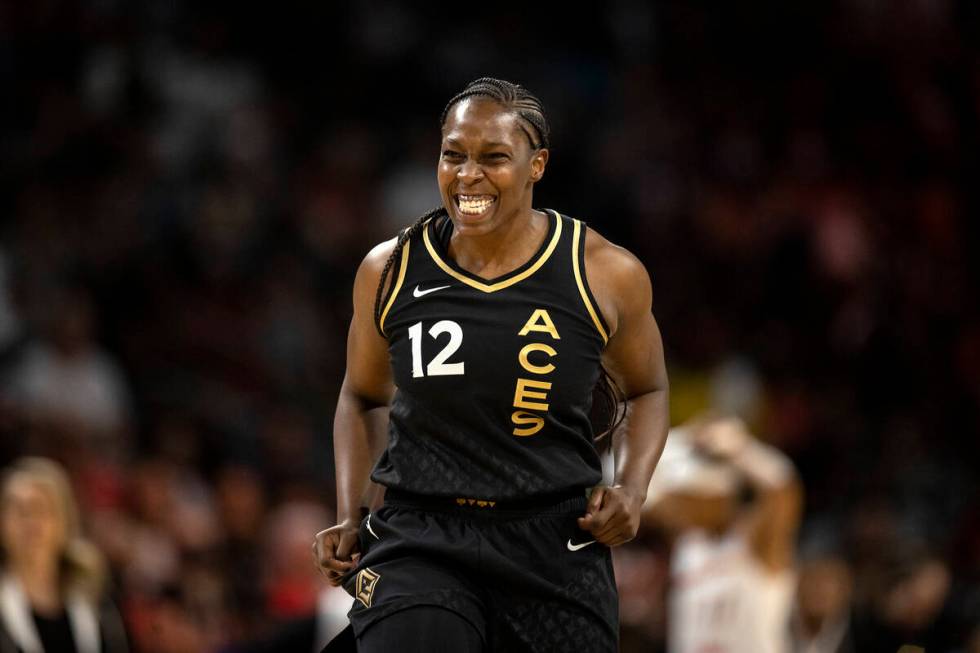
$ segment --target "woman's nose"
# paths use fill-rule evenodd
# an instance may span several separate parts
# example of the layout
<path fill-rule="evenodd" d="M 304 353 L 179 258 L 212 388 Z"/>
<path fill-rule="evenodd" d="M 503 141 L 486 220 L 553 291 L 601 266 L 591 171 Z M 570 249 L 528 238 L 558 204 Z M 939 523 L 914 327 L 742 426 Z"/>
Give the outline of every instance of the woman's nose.
<path fill-rule="evenodd" d="M 459 167 L 458 175 L 462 182 L 469 182 L 481 179 L 483 176 L 482 167 L 470 157 Z"/>

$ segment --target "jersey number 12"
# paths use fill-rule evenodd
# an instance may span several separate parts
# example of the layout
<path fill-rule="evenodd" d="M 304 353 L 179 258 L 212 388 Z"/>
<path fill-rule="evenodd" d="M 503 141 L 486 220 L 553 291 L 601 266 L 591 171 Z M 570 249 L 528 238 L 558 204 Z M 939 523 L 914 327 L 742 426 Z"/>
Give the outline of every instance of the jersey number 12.
<path fill-rule="evenodd" d="M 464 375 L 464 362 L 446 363 L 447 359 L 459 349 L 463 339 L 462 327 L 456 322 L 448 320 L 443 320 L 436 323 L 429 329 L 428 334 L 434 339 L 444 333 L 448 333 L 450 337 L 446 345 L 426 367 L 425 373 L 423 373 L 422 354 L 422 322 L 418 322 L 409 328 L 409 337 L 411 342 L 412 360 L 412 374 L 414 378 L 429 376 Z"/>

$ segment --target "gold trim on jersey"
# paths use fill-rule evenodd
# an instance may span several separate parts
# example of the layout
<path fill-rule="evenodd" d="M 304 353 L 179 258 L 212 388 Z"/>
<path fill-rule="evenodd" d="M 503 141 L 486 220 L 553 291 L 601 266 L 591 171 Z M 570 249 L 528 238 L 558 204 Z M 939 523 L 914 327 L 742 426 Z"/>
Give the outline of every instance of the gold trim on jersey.
<path fill-rule="evenodd" d="M 406 273 L 410 248 L 410 243 L 407 239 L 402 249 L 400 266 L 397 278 L 395 284 L 388 301 L 380 317 L 379 322 L 380 331 L 387 337 L 384 326 L 386 318 L 403 284 Z"/>
<path fill-rule="evenodd" d="M 604 343 L 608 343 L 609 338 L 587 293 L 580 268 L 579 259 L 579 244 L 581 228 L 581 223 L 578 219 L 573 219 L 574 224 L 572 244 L 573 254 L 573 270 L 576 282 L 583 301 L 594 324 L 602 338 Z"/>
<path fill-rule="evenodd" d="M 554 213 L 556 224 L 554 234 L 546 249 L 534 263 L 526 270 L 512 277 L 493 284 L 488 284 L 472 279 L 449 266 L 439 255 L 430 240 L 428 222 L 422 232 L 424 243 L 434 262 L 447 274 L 469 286 L 487 293 L 494 292 L 508 287 L 530 276 L 540 268 L 549 258 L 559 242 L 562 231 L 562 220 L 558 214 Z"/>

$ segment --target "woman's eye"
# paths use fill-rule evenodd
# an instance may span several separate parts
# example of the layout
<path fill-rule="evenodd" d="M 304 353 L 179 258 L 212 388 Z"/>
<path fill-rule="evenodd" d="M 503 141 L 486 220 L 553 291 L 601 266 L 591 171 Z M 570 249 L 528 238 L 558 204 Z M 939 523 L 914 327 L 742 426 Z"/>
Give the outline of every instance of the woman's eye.
<path fill-rule="evenodd" d="M 445 150 L 442 155 L 446 158 L 459 158 L 463 155 L 462 154 L 458 152 L 450 150 Z"/>
<path fill-rule="evenodd" d="M 507 159 L 507 155 L 505 153 L 501 153 L 490 153 L 486 155 L 487 159 L 495 161 L 502 161 Z"/>

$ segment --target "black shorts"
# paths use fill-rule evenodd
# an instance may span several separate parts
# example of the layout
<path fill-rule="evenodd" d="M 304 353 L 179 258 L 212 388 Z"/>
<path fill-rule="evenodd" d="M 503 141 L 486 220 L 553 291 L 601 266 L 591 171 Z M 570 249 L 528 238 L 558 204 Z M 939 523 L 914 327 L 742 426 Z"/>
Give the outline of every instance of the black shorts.
<path fill-rule="evenodd" d="M 576 519 L 585 513 L 586 494 L 552 500 L 530 508 L 472 503 L 462 500 L 422 498 L 389 490 L 383 507 L 363 519 L 359 534 L 362 554 L 357 568 L 345 577 L 344 588 L 356 598 L 349 617 L 357 637 L 386 616 L 416 606 L 436 606 L 453 611 L 471 623 L 482 636 L 487 651 L 587 651 L 599 653 L 618 650 L 618 598 L 608 546 L 592 541 L 591 534 L 578 528 Z"/>

